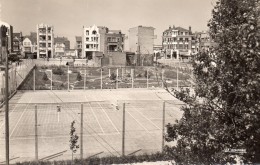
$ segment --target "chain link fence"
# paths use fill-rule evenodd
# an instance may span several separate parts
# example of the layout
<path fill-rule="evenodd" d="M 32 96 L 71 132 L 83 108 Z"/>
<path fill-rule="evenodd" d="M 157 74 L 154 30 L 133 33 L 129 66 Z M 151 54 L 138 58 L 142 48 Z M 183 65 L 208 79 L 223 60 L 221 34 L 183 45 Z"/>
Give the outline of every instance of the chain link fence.
<path fill-rule="evenodd" d="M 81 159 L 81 155 L 84 159 L 96 156 L 116 156 L 148 153 L 154 153 L 162 150 L 162 147 L 167 144 L 163 141 L 163 136 L 166 131 L 164 126 L 168 123 L 173 123 L 183 115 L 179 108 L 184 104 L 178 101 L 144 100 L 140 101 L 134 100 L 119 100 L 114 102 L 108 101 L 96 101 L 80 103 L 70 103 L 66 102 L 54 103 L 23 104 L 19 103 L 14 104 L 10 103 L 10 158 L 12 162 L 32 161 L 37 159 L 42 161 L 53 160 L 67 160 L 71 158 L 72 154 L 69 141 L 70 137 L 71 123 L 75 120 L 75 134 L 79 137 L 78 142 L 79 148 L 73 158 Z M 4 149 L 4 133 L 1 134 L 0 147 Z M 0 150 L 0 161 L 4 159 L 4 150 Z M 4 132 L 3 124 L 4 118 L 0 123 L 0 131 Z"/>

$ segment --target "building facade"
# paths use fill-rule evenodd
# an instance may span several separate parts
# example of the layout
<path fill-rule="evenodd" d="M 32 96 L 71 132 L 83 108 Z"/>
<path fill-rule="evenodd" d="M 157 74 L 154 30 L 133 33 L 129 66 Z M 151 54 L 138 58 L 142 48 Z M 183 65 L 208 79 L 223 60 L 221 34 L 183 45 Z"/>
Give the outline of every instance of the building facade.
<path fill-rule="evenodd" d="M 29 58 L 34 59 L 32 58 L 37 58 L 37 33 L 35 32 L 31 32 L 30 35 L 24 36 L 23 43 L 22 42 L 23 47 L 22 50 L 22 54 L 25 58 Z"/>
<path fill-rule="evenodd" d="M 154 32 L 155 28 L 152 27 L 138 26 L 139 27 L 134 27 L 129 29 L 129 46 L 130 52 L 134 52 L 136 54 L 135 59 L 135 65 L 139 65 L 144 64 L 144 61 L 151 61 L 148 63 L 152 63 L 153 59 L 153 51 L 154 39 L 156 39 L 156 35 L 155 37 Z"/>
<path fill-rule="evenodd" d="M 152 27 L 138 26 L 139 27 L 134 27 L 129 29 L 129 46 L 130 52 L 136 52 L 142 54 L 153 54 L 153 51 L 154 39 L 156 39 L 156 35 L 155 37 L 154 32 L 155 28 Z"/>
<path fill-rule="evenodd" d="M 12 51 L 11 53 L 17 55 L 21 55 L 22 49 L 23 44 L 22 46 L 23 37 L 22 32 L 18 33 L 13 33 L 12 38 L 13 38 L 12 41 L 13 45 L 12 43 L 13 46 Z"/>
<path fill-rule="evenodd" d="M 53 58 L 54 54 L 54 39 L 53 26 L 48 25 L 44 24 L 41 24 L 37 25 L 37 47 L 38 45 L 37 53 L 37 58 Z"/>
<path fill-rule="evenodd" d="M 55 58 L 59 58 L 64 56 L 65 54 L 65 47 L 66 47 L 64 43 L 57 42 L 56 44 L 55 42 L 54 49 L 55 55 L 54 56 Z"/>
<path fill-rule="evenodd" d="M 110 60 L 108 59 L 113 59 L 112 56 L 113 56 L 113 52 L 123 52 L 124 50 L 124 40 L 125 34 L 124 34 L 119 30 L 110 30 L 106 27 L 93 25 L 94 26 L 87 27 L 83 27 L 83 29 L 82 44 L 80 43 L 79 38 L 76 37 L 76 42 L 77 42 L 76 46 L 79 52 L 80 50 L 80 45 L 82 45 L 82 49 L 81 57 L 86 59 L 88 60 L 92 60 L 96 62 L 99 61 L 99 62 L 101 66 L 101 58 L 103 62 L 104 63 L 113 63 L 108 61 Z"/>
<path fill-rule="evenodd" d="M 13 36 L 13 26 L 12 26 L 5 22 L 0 21 L 0 43 L 1 41 L 0 46 L 0 63 L 2 63 L 6 57 L 7 53 L 9 52 L 9 53 L 13 51 L 13 40 L 12 42 Z M 5 32 L 3 31 L 7 30 L 7 32 Z M 4 33 L 6 34 L 3 34 Z"/>
<path fill-rule="evenodd" d="M 125 34 L 122 34 L 121 30 L 108 30 L 108 31 L 105 35 L 106 39 L 105 37 L 105 50 L 104 52 L 105 54 L 109 52 L 123 52 L 124 50 L 124 44 Z"/>
<path fill-rule="evenodd" d="M 194 35 L 192 34 L 191 27 L 188 28 L 190 29 L 185 29 L 181 27 L 177 27 L 173 26 L 174 27 L 169 26 L 169 28 L 163 32 L 162 39 L 162 46 L 164 54 L 166 59 L 170 59 L 189 58 L 196 50 L 196 40 Z"/>
<path fill-rule="evenodd" d="M 196 32 L 197 46 L 197 51 L 208 51 L 216 46 L 217 46 L 217 45 L 212 38 L 209 33 L 210 32 L 206 32 L 205 31 L 197 33 Z"/>
<path fill-rule="evenodd" d="M 57 43 L 63 43 L 65 46 L 65 50 L 69 50 L 70 48 L 70 42 L 67 37 L 60 37 L 56 36 L 58 37 L 54 37 L 54 45 Z"/>
<path fill-rule="evenodd" d="M 76 48 L 78 58 L 83 58 L 82 51 L 82 38 L 83 37 L 79 36 L 74 37 L 76 38 L 76 43 L 75 50 Z"/>

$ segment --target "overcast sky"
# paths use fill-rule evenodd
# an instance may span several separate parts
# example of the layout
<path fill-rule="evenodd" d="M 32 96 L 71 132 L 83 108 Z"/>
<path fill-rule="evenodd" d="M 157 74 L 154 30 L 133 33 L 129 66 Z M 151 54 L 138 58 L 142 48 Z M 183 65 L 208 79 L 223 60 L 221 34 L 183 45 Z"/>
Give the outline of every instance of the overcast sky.
<path fill-rule="evenodd" d="M 55 36 L 64 36 L 70 39 L 72 48 L 74 47 L 75 37 L 77 35 L 82 35 L 82 26 L 90 26 L 94 24 L 100 26 L 105 26 L 113 30 L 120 30 L 128 36 L 128 29 L 140 25 L 147 26 L 151 26 L 155 28 L 155 34 L 157 37 L 154 44 L 161 44 L 161 40 L 162 32 L 171 25 L 180 26 L 187 29 L 191 26 L 193 32 L 198 31 L 207 30 L 207 23 L 211 16 L 211 11 L 216 0 L 0 0 L 2 9 L 1 10 L 1 20 L 13 25 L 15 33 L 16 32 L 22 31 L 25 36 L 31 31 L 36 31 L 36 25 L 40 23 L 50 24 L 54 26 L 54 32 Z"/>

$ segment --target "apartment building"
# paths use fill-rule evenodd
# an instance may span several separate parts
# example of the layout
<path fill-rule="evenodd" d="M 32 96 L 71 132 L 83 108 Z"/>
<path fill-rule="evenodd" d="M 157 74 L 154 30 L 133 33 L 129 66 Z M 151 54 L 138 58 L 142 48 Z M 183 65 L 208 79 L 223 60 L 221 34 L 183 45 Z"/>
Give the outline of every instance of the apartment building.
<path fill-rule="evenodd" d="M 54 39 L 53 26 L 52 26 L 45 24 L 38 24 L 37 27 L 37 47 L 38 45 L 37 54 L 37 58 L 53 58 L 54 54 Z"/>
<path fill-rule="evenodd" d="M 77 36 L 75 37 L 76 41 L 76 45 L 75 47 L 77 54 L 78 58 L 83 58 L 82 53 L 82 37 L 81 36 Z"/>
<path fill-rule="evenodd" d="M 65 50 L 69 50 L 70 48 L 70 42 L 67 37 L 60 37 L 56 36 L 58 37 L 54 37 L 54 45 L 57 43 L 63 43 L 65 46 Z"/>
<path fill-rule="evenodd" d="M 162 37 L 162 48 L 166 59 L 173 59 L 186 58 L 190 58 L 192 54 L 196 51 L 196 40 L 194 35 L 192 34 L 191 27 L 188 28 L 190 29 L 186 29 L 181 27 L 169 26 L 169 28 L 164 31 Z"/>
<path fill-rule="evenodd" d="M 12 41 L 13 44 L 11 45 L 13 46 L 12 51 L 11 53 L 17 56 L 20 55 L 21 55 L 22 51 L 22 48 L 23 44 L 22 46 L 23 37 L 22 32 L 18 32 L 20 33 L 13 33 L 12 38 L 13 38 Z"/>
<path fill-rule="evenodd" d="M 207 51 L 215 47 L 216 45 L 217 47 L 217 45 L 212 38 L 209 33 L 210 32 L 204 31 L 196 33 L 197 45 L 197 51 Z"/>
<path fill-rule="evenodd" d="M 0 47 L 0 63 L 3 62 L 6 57 L 7 53 L 8 52 L 12 52 L 13 48 L 13 26 L 8 24 L 8 23 L 0 21 L 0 38 L 1 42 Z M 7 32 L 3 32 L 6 30 L 7 30 Z M 4 33 L 6 34 L 3 34 Z M 7 36 L 4 36 L 5 35 Z"/>
<path fill-rule="evenodd" d="M 125 58 L 125 54 L 123 53 L 124 49 L 124 40 L 125 34 L 124 34 L 119 30 L 109 30 L 109 28 L 103 26 L 99 26 L 93 25 L 94 26 L 87 27 L 83 27 L 82 46 L 82 57 L 92 61 L 97 62 L 101 65 L 101 57 L 104 62 L 103 64 L 106 63 L 112 64 L 116 63 L 115 58 L 113 58 L 119 54 L 121 54 Z M 79 48 L 80 51 L 80 42 L 78 37 L 78 41 L 76 37 L 76 39 L 78 44 L 77 45 Z M 122 60 L 121 61 L 121 63 L 125 63 Z M 120 52 L 122 53 L 117 53 Z"/>
<path fill-rule="evenodd" d="M 130 28 L 129 31 L 129 46 L 130 52 L 137 52 L 141 54 L 153 54 L 153 51 L 154 39 L 156 39 L 156 37 L 154 34 L 154 32 L 155 28 L 151 27 L 147 27 L 143 26 L 139 25 L 141 26 Z"/>
<path fill-rule="evenodd" d="M 31 32 L 30 35 L 24 36 L 24 38 L 22 44 L 23 46 L 22 51 L 22 55 L 26 58 L 37 58 L 37 33 L 35 32 Z"/>
<path fill-rule="evenodd" d="M 129 29 L 129 46 L 130 52 L 136 53 L 134 58 L 135 62 L 135 65 L 143 65 L 145 61 L 151 64 L 152 64 L 153 58 L 153 51 L 154 39 L 156 39 L 156 37 L 154 34 L 154 30 L 156 29 L 152 27 L 138 26 L 139 27 L 134 27 Z"/>
<path fill-rule="evenodd" d="M 106 35 L 105 44 L 106 45 L 105 48 L 105 53 L 112 52 L 123 52 L 124 50 L 124 44 L 125 34 L 122 34 L 121 30 L 108 30 L 106 34 L 104 35 Z"/>

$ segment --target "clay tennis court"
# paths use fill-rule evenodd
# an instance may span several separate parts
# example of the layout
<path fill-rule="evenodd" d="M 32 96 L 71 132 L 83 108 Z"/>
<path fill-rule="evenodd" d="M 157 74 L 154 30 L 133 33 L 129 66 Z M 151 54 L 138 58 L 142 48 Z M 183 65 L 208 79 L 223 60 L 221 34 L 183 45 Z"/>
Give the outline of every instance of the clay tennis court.
<path fill-rule="evenodd" d="M 125 154 L 127 155 L 137 151 L 136 154 L 145 153 L 151 153 L 162 150 L 162 128 L 163 102 L 165 102 L 165 123 L 173 123 L 181 117 L 182 113 L 179 109 L 184 104 L 162 89 L 122 89 L 112 90 L 106 89 L 104 90 L 95 90 L 53 91 L 48 90 L 36 91 L 20 91 L 10 100 L 10 114 L 9 112 L 10 127 L 9 131 L 10 135 L 10 155 L 11 163 L 22 161 L 30 161 L 35 159 L 35 109 L 37 108 L 38 153 L 39 159 L 50 160 L 71 159 L 71 152 L 69 148 L 70 128 L 71 121 L 75 120 L 76 133 L 80 138 L 81 103 L 83 107 L 83 152 L 84 158 L 97 154 L 100 156 L 111 155 L 116 155 L 118 156 L 122 154 L 122 141 L 123 103 L 125 103 Z M 5 138 L 4 131 L 5 133 L 4 106 L 0 114 L 0 130 L 1 134 L 0 139 L 0 161 L 2 164 L 5 160 Z M 79 158 L 80 148 L 74 156 Z M 57 109 L 58 105 L 61 108 L 59 113 Z"/>

